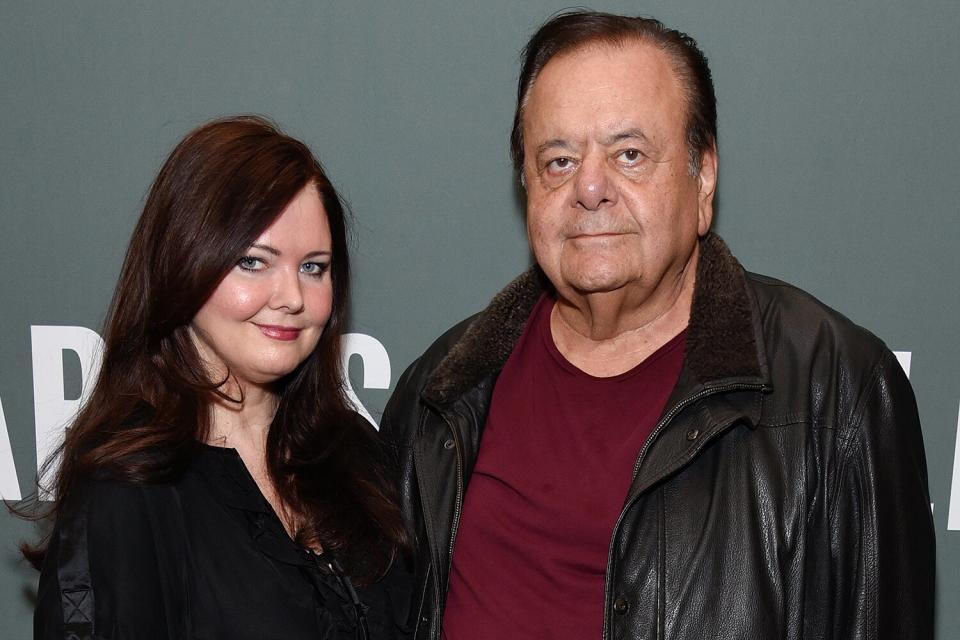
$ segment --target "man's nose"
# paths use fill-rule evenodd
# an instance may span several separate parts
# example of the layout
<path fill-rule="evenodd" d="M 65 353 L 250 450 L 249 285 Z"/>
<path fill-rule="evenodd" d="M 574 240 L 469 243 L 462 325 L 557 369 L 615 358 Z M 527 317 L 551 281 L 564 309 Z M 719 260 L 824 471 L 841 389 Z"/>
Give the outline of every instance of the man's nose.
<path fill-rule="evenodd" d="M 588 210 L 596 210 L 602 207 L 616 202 L 616 192 L 611 178 L 608 174 L 608 168 L 601 154 L 595 154 L 584 158 L 576 176 L 575 191 L 576 205 Z"/>
<path fill-rule="evenodd" d="M 283 309 L 291 313 L 296 313 L 302 310 L 304 305 L 302 287 L 299 270 L 295 269 L 289 270 L 285 269 L 276 273 L 273 292 L 270 302 L 270 307 L 279 310 Z"/>

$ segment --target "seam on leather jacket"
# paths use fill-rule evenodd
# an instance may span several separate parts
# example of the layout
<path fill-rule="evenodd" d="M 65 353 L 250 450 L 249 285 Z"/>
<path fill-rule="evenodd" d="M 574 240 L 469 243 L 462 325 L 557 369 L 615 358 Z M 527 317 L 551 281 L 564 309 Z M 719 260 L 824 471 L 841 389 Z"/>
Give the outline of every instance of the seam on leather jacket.
<path fill-rule="evenodd" d="M 762 417 L 758 420 L 757 427 L 773 428 L 796 425 L 809 422 L 809 416 L 804 413 L 789 413 L 785 414 L 777 415 L 766 417 Z"/>
<path fill-rule="evenodd" d="M 882 353 L 871 369 L 871 373 L 858 398 L 852 415 L 855 419 L 857 423 L 849 425 L 851 430 L 859 430 L 861 426 L 864 412 L 863 409 L 865 404 L 878 384 L 884 366 L 888 358 L 893 357 L 891 352 Z"/>
<path fill-rule="evenodd" d="M 886 355 L 882 355 L 871 369 L 871 373 L 856 403 L 853 413 L 857 423 L 847 426 L 839 425 L 838 430 L 838 436 L 848 436 L 841 437 L 842 445 L 838 453 L 838 460 L 834 475 L 837 480 L 833 488 L 833 493 L 830 497 L 829 504 L 829 516 L 832 530 L 832 520 L 841 494 L 842 482 L 846 468 L 851 463 L 852 453 L 855 449 L 853 443 L 859 439 L 855 437 L 860 435 L 864 411 L 864 405 L 878 383 Z"/>

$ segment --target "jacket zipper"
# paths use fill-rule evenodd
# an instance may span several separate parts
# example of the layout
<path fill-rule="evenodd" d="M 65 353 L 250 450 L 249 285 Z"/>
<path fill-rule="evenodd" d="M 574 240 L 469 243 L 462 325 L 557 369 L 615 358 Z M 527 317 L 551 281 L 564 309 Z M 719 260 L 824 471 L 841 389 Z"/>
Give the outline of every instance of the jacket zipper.
<path fill-rule="evenodd" d="M 461 445 L 454 429 L 448 424 L 453 434 L 454 447 L 457 455 L 457 472 L 456 476 L 457 482 L 457 489 L 450 540 L 448 547 L 448 556 L 452 561 L 455 539 L 458 527 L 463 499 L 463 465 Z"/>
<path fill-rule="evenodd" d="M 656 426 L 647 439 L 640 451 L 634 466 L 631 483 L 636 480 L 642 462 L 651 444 L 670 421 L 684 408 L 705 397 L 719 393 L 736 390 L 763 390 L 764 384 L 733 383 L 703 390 L 674 405 L 671 409 Z M 609 548 L 605 579 L 604 621 L 602 638 L 606 640 L 610 637 L 609 604 L 613 562 L 614 546 L 619 529 L 626 514 L 639 497 L 639 495 L 631 499 L 623 508 L 613 529 Z"/>

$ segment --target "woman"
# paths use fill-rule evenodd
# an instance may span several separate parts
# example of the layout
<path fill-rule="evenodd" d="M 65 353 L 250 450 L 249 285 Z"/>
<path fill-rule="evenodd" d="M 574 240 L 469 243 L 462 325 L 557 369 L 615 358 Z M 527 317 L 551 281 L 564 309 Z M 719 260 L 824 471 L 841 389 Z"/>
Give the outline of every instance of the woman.
<path fill-rule="evenodd" d="M 102 370 L 94 391 L 67 433 L 54 483 L 56 525 L 46 548 L 32 554 L 42 565 L 35 621 L 35 638 L 284 638 L 394 638 L 403 635 L 396 619 L 406 603 L 406 574 L 400 566 L 406 535 L 375 433 L 347 404 L 340 365 L 340 340 L 347 308 L 348 260 L 343 205 L 320 165 L 305 146 L 255 116 L 214 121 L 191 132 L 173 151 L 155 180 L 131 241 L 107 320 Z"/>

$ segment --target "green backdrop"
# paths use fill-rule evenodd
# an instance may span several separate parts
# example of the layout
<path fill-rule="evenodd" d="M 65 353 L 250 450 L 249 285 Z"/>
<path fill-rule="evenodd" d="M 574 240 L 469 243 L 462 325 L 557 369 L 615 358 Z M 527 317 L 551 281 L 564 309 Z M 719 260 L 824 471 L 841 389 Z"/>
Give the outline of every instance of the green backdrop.
<path fill-rule="evenodd" d="M 507 154 L 519 50 L 532 30 L 564 3 L 543 1 L 423 2 L 111 2 L 65 3 L 0 1 L 0 474 L 0 492 L 6 499 L 29 493 L 36 474 L 37 439 L 77 406 L 83 381 L 94 375 L 87 354 L 94 346 L 130 232 L 151 179 L 176 141 L 192 127 L 215 116 L 241 112 L 265 113 L 315 148 L 355 212 L 355 272 L 351 380 L 362 403 L 376 420 L 400 371 L 442 330 L 476 309 L 529 262 L 521 210 Z M 721 170 L 717 227 L 746 267 L 797 283 L 879 335 L 908 362 L 923 420 L 938 546 L 938 639 L 960 638 L 960 464 L 955 460 L 960 417 L 960 346 L 958 286 L 960 103 L 960 5 L 945 0 L 917 3 L 858 0 L 802 3 L 771 0 L 598 2 L 595 9 L 653 15 L 695 36 L 711 59 L 719 98 Z M 17 558 L 16 543 L 33 532 L 33 526 L 0 513 L 0 636 L 28 638 L 36 575 Z"/>

